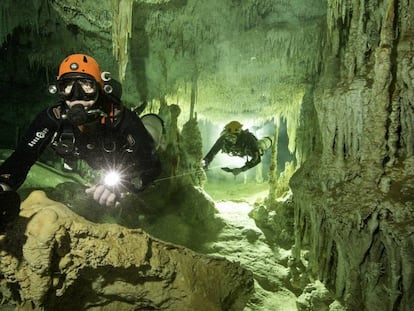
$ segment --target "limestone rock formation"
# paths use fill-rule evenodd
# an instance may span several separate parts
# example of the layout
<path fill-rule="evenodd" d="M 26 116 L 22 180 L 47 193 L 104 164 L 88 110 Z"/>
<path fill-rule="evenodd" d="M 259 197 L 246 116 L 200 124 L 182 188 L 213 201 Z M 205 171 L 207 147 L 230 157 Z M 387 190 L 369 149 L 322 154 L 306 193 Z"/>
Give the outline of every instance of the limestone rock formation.
<path fill-rule="evenodd" d="M 139 229 L 130 229 L 114 224 L 94 224 L 75 214 L 64 205 L 48 199 L 43 191 L 35 191 L 22 203 L 19 220 L 1 237 L 0 246 L 1 264 L 0 292 L 3 305 L 16 305 L 15 310 L 191 310 L 243 310 L 253 288 L 253 279 L 250 272 L 225 259 L 202 255 L 180 246 L 165 243 L 152 237 Z"/>
<path fill-rule="evenodd" d="M 289 183 L 293 194 L 290 206 L 294 211 L 294 260 L 300 276 L 298 291 L 309 281 L 299 302 L 301 308 L 327 308 L 325 288 L 351 311 L 412 310 L 414 305 L 413 239 L 414 191 L 414 1 L 406 0 L 259 0 L 146 0 L 98 1 L 5 0 L 0 2 L 1 13 L 0 37 L 3 44 L 0 71 L 3 102 L 8 104 L 1 117 L 5 130 L 0 132 L 2 145 L 14 147 L 16 138 L 42 106 L 54 102 L 40 91 L 50 83 L 63 56 L 74 51 L 92 52 L 104 69 L 112 72 L 114 77 L 123 78 L 124 101 L 134 108 L 146 99 L 154 111 L 171 103 L 173 122 L 167 123 L 169 141 L 177 141 L 167 149 L 174 157 L 168 161 L 169 176 L 180 176 L 183 151 L 177 132 L 194 105 L 199 118 L 222 121 L 237 118 L 245 124 L 270 118 L 286 120 L 290 151 L 295 154 L 295 173 Z M 98 277 L 109 257 L 92 246 L 89 251 L 98 259 L 68 252 L 69 247 L 77 251 L 77 241 L 93 240 L 97 246 L 111 238 L 109 227 L 78 221 L 88 229 L 75 234 L 74 225 L 57 226 L 56 231 L 44 232 L 35 225 L 42 219 L 57 217 L 48 207 L 39 219 L 34 215 L 27 232 L 39 232 L 48 244 L 38 256 L 51 263 L 39 265 L 25 258 L 38 243 L 28 234 L 26 244 L 22 233 L 10 232 L 3 239 L 3 253 L 1 262 L 3 302 L 25 301 L 55 305 L 70 297 L 69 292 L 80 288 L 90 308 L 95 306 L 88 293 L 94 293 L 97 306 L 111 295 L 119 306 L 136 302 L 136 296 L 114 296 Z M 259 210 L 269 221 L 264 223 L 273 242 L 278 232 L 289 232 L 271 217 L 282 213 L 276 206 L 273 211 Z M 139 231 L 122 231 L 137 237 Z M 195 98 L 188 93 L 196 87 Z M 137 243 L 130 243 L 133 254 Z M 321 280 L 324 288 L 314 285 Z M 151 269 L 140 273 L 156 273 Z M 26 227 L 22 218 L 21 231 Z"/>
<path fill-rule="evenodd" d="M 412 93 L 414 88 L 413 61 L 413 31 L 412 14 L 414 10 L 413 1 L 385 1 L 375 4 L 362 1 L 337 1 L 328 8 L 330 36 L 330 43 L 327 47 L 323 72 L 310 101 L 303 101 L 309 111 L 315 111 L 315 115 L 308 114 L 307 123 L 311 129 L 298 145 L 309 148 L 305 153 L 308 158 L 290 181 L 295 205 L 295 256 L 298 260 L 302 251 L 309 250 L 309 274 L 320 280 L 351 310 L 412 310 L 414 303 L 413 247 L 414 243 L 413 228 L 414 210 L 412 193 L 414 184 L 413 176 Z"/>

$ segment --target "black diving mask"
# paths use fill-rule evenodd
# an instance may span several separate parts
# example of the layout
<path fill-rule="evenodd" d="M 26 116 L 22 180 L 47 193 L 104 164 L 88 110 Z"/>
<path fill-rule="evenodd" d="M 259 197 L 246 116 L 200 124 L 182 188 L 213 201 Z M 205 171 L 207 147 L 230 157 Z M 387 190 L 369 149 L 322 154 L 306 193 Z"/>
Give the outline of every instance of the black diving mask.
<path fill-rule="evenodd" d="M 63 96 L 66 100 L 71 101 L 80 100 L 87 101 L 96 100 L 98 96 L 98 86 L 97 82 L 93 79 L 84 77 L 72 78 L 62 79 L 57 82 L 57 90 L 59 94 Z"/>

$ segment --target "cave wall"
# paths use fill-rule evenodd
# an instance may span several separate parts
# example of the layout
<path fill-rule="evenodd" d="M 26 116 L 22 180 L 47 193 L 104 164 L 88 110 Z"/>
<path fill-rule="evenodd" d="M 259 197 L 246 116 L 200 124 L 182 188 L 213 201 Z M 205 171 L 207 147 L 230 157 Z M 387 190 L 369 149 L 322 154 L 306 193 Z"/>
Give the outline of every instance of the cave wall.
<path fill-rule="evenodd" d="M 308 113 L 307 125 L 314 124 L 311 131 L 300 131 L 302 142 L 298 142 L 304 163 L 291 180 L 295 206 L 295 226 L 296 234 L 295 255 L 298 261 L 306 250 L 310 252 L 308 269 L 314 277 L 323 281 L 350 310 L 411 310 L 414 305 L 412 293 L 414 289 L 413 254 L 414 239 L 413 230 L 414 209 L 413 202 L 414 179 L 412 174 L 414 160 L 412 135 L 414 76 L 414 25 L 413 21 L 414 5 L 413 1 L 328 1 L 327 24 L 328 31 L 322 73 L 316 87 L 307 94 L 302 109 Z"/>
<path fill-rule="evenodd" d="M 310 251 L 308 272 L 325 282 L 352 310 L 380 310 L 407 309 L 414 304 L 409 294 L 413 291 L 412 232 L 414 179 L 412 107 L 414 95 L 413 38 L 413 22 L 414 2 L 406 0 L 255 1 L 202 1 L 158 0 L 136 1 L 131 0 L 91 2 L 78 0 L 56 1 L 1 1 L 0 39 L 2 43 L 0 77 L 2 104 L 11 108 L 1 115 L 2 134 L 17 126 L 16 134 L 39 108 L 55 101 L 47 95 L 47 86 L 53 79 L 59 63 L 65 54 L 80 51 L 94 55 L 106 69 L 124 81 L 124 99 L 131 107 L 146 99 L 179 103 L 184 118 L 188 119 L 191 83 L 198 82 L 196 112 L 208 118 L 255 115 L 259 120 L 281 115 L 287 119 L 291 151 L 295 149 L 301 166 L 290 182 L 294 194 L 296 231 L 295 255 L 298 260 L 303 251 Z M 314 86 L 313 79 L 320 72 L 319 81 Z M 0 137 L 4 143 L 8 137 Z"/>
<path fill-rule="evenodd" d="M 48 84 L 53 80 L 60 62 L 67 54 L 79 51 L 93 55 L 99 62 L 104 70 L 110 71 L 114 77 L 123 81 L 123 99 L 126 104 L 136 107 L 145 100 L 158 103 L 164 99 L 169 103 L 179 104 L 182 110 L 181 118 L 187 120 L 190 113 L 191 87 L 196 84 L 196 103 L 195 108 L 199 118 L 227 121 L 230 115 L 237 113 L 240 119 L 261 120 L 270 120 L 279 114 L 288 119 L 288 131 L 291 138 L 291 153 L 294 149 L 296 122 L 303 93 L 312 78 L 319 69 L 325 26 L 326 2 L 317 0 L 301 1 L 246 0 L 209 1 L 191 0 L 133 0 L 90 2 L 78 0 L 52 1 L 48 0 L 22 1 L 1 1 L 0 39 L 2 43 L 6 69 L 4 79 L 0 73 L 1 81 L 9 81 L 18 70 L 39 91 L 35 94 L 27 94 L 26 100 L 10 98 L 17 102 L 35 101 L 35 105 L 20 110 L 27 111 L 31 108 L 50 104 L 54 98 L 46 98 Z"/>

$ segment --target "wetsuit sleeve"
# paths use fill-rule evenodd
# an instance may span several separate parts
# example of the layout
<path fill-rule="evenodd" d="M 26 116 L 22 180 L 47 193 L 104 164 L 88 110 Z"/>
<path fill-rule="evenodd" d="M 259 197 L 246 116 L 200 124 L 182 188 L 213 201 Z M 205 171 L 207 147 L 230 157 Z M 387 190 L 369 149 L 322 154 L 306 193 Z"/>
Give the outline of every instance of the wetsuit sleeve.
<path fill-rule="evenodd" d="M 0 183 L 4 183 L 11 187 L 12 190 L 17 190 L 24 182 L 30 169 L 50 142 L 57 128 L 57 124 L 56 121 L 52 120 L 46 109 L 45 111 L 41 112 L 30 125 L 14 152 L 0 165 Z"/>
<path fill-rule="evenodd" d="M 260 152 L 256 152 L 251 159 L 252 160 L 247 161 L 243 167 L 240 168 L 242 169 L 240 170 L 245 171 L 249 169 L 252 168 L 257 165 L 261 162 L 261 157 L 259 153 Z"/>
<path fill-rule="evenodd" d="M 203 160 L 205 161 L 206 165 L 208 165 L 214 158 L 218 152 L 222 149 L 224 140 L 224 135 L 220 136 L 222 137 L 219 137 L 210 150 L 204 158 Z"/>
<path fill-rule="evenodd" d="M 130 172 L 127 173 L 132 177 L 138 176 L 141 178 L 143 187 L 154 180 L 161 172 L 161 163 L 155 148 L 155 144 L 152 138 L 145 128 L 142 122 L 136 114 L 125 108 L 125 114 L 120 126 L 121 126 L 124 135 L 129 136 L 133 139 L 133 143 L 130 147 L 132 150 L 131 158 L 133 162 L 133 166 L 129 168 Z"/>

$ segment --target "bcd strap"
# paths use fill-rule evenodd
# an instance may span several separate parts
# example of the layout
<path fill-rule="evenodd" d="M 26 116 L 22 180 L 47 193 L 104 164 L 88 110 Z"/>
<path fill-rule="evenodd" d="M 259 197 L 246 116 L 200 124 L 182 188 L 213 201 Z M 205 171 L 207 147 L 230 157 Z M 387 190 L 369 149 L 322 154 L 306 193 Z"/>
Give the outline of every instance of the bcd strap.
<path fill-rule="evenodd" d="M 101 124 L 105 125 L 104 126 L 104 135 L 102 138 L 102 147 L 104 151 L 108 153 L 112 153 L 116 151 L 117 149 L 117 144 L 114 138 L 114 132 L 115 108 L 112 102 L 110 105 L 110 110 L 108 116 L 101 119 Z"/>
<path fill-rule="evenodd" d="M 64 157 L 66 156 L 70 156 L 71 155 L 76 156 L 77 153 L 75 145 L 75 136 L 74 134 L 72 125 L 67 122 L 63 121 L 65 122 L 62 122 L 60 130 L 56 134 L 52 144 L 53 149 L 60 155 Z"/>
<path fill-rule="evenodd" d="M 115 109 L 113 103 L 111 103 L 110 106 L 110 111 L 108 116 L 106 118 L 105 116 L 101 118 L 101 124 L 104 125 L 108 125 L 108 122 L 113 123 L 114 123 L 115 113 Z"/>

